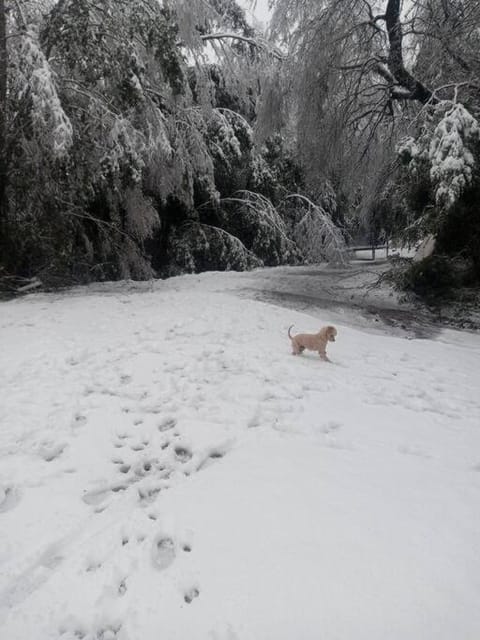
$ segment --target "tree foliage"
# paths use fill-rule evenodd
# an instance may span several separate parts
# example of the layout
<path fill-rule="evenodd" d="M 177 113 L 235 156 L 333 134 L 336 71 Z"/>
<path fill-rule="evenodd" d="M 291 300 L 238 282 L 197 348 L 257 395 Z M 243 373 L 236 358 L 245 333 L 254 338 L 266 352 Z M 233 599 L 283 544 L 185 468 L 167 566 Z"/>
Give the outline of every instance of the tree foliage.
<path fill-rule="evenodd" d="M 122 277 L 143 278 L 177 269 L 238 268 L 300 260 L 300 253 L 278 224 L 272 224 L 275 208 L 284 190 L 280 156 L 289 154 L 280 145 L 275 158 L 266 147 L 255 147 L 253 129 L 261 68 L 279 53 L 249 26 L 244 13 L 234 0 L 176 0 L 160 3 L 155 0 L 43 0 L 7 0 L 0 5 L 0 98 L 3 118 L 0 122 L 0 178 L 1 266 L 8 273 L 40 276 L 51 283 Z M 199 247 L 211 247 L 211 256 L 199 258 Z"/>
<path fill-rule="evenodd" d="M 285 50 L 288 63 L 280 65 L 263 95 L 262 136 L 265 122 L 274 121 L 269 112 L 277 99 L 282 106 L 277 112 L 283 114 L 281 125 L 296 141 L 298 155 L 310 183 L 329 182 L 335 189 L 339 208 L 353 232 L 363 224 L 373 236 L 383 233 L 411 238 L 431 233 L 442 239 L 463 211 L 463 240 L 453 244 L 471 261 L 476 261 L 469 235 L 479 233 L 468 210 L 479 185 L 480 46 L 480 4 L 475 0 L 426 0 L 409 4 L 396 0 L 371 1 L 367 0 L 275 0 L 271 31 L 272 40 Z"/>
<path fill-rule="evenodd" d="M 433 233 L 440 240 L 455 222 L 467 229 L 455 243 L 444 243 L 445 251 L 457 252 L 474 265 L 477 230 L 471 210 L 479 187 L 480 127 L 479 3 L 475 0 L 428 0 L 403 5 L 400 0 L 274 0 L 269 40 L 251 28 L 236 0 L 103 0 L 3 0 L 0 5 L 0 191 L 1 265 L 6 272 L 85 281 L 93 278 L 144 277 L 186 269 L 233 268 L 323 259 L 342 260 L 344 228 L 353 234 L 367 231 L 372 239 L 391 234 L 411 238 Z"/>

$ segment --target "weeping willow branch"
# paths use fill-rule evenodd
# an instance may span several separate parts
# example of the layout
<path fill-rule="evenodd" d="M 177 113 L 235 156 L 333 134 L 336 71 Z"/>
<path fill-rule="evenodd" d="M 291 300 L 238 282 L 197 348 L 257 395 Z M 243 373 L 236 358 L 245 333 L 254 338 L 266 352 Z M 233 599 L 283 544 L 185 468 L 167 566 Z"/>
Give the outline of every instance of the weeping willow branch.
<path fill-rule="evenodd" d="M 309 198 L 299 194 L 288 195 L 286 200 L 296 198 L 307 205 L 307 211 L 295 227 L 294 232 L 295 241 L 309 261 L 314 262 L 326 260 L 333 264 L 344 266 L 348 264 L 347 248 L 341 232 L 324 209 L 318 205 L 314 204 Z"/>
<path fill-rule="evenodd" d="M 200 38 L 204 41 L 218 40 L 222 41 L 225 39 L 233 39 L 248 43 L 250 45 L 262 51 L 267 53 L 280 60 L 284 60 L 285 56 L 277 49 L 258 39 L 245 36 L 233 33 L 216 33 L 203 35 Z"/>
<path fill-rule="evenodd" d="M 232 197 L 228 198 L 223 198 L 221 202 L 228 202 L 237 203 L 245 206 L 255 212 L 259 218 L 262 218 L 285 239 L 289 240 L 286 233 L 286 226 L 284 221 L 270 200 L 261 194 L 254 192 L 245 190 L 237 192 L 240 197 L 236 198 Z"/>

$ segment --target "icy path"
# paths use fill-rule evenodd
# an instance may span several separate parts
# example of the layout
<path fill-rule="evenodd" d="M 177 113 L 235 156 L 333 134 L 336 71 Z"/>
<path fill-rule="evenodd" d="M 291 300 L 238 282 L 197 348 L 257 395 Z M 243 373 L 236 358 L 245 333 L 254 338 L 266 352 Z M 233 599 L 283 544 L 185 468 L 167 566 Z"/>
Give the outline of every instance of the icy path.
<path fill-rule="evenodd" d="M 237 297 L 245 281 L 235 275 L 208 274 L 158 283 L 153 290 L 116 285 L 79 290 L 68 296 L 39 295 L 0 305 L 0 638 L 7 640 L 386 640 L 478 640 L 480 633 L 480 336 L 446 331 L 434 340 L 414 340 L 374 335 L 339 325 L 338 342 L 329 347 L 330 365 L 311 355 L 292 358 L 285 330 L 292 322 L 301 330 L 315 330 L 319 324 L 312 317 Z"/>

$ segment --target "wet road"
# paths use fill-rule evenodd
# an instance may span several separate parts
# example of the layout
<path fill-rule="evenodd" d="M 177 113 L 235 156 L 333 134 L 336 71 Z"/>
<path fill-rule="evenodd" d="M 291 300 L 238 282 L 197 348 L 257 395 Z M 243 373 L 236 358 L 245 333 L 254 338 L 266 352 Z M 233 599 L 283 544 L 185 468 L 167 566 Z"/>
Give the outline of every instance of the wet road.
<path fill-rule="evenodd" d="M 440 332 L 442 327 L 434 315 L 426 310 L 416 309 L 413 305 L 400 302 L 398 295 L 386 284 L 375 285 L 386 267 L 385 263 L 355 264 L 345 269 L 330 269 L 324 266 L 304 268 L 300 267 L 263 270 L 253 273 L 249 286 L 242 289 L 242 295 L 251 298 L 309 314 L 320 319 L 324 322 L 335 322 L 390 335 L 396 335 L 412 338 L 432 338 Z"/>

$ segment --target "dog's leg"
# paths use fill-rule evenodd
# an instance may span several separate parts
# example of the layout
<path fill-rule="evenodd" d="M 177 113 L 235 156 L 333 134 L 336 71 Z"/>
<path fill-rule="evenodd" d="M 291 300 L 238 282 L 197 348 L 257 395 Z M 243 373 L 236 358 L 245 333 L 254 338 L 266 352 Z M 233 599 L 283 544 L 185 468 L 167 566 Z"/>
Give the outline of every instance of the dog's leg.
<path fill-rule="evenodd" d="M 331 362 L 331 361 L 328 357 L 325 350 L 321 351 L 319 351 L 319 355 L 322 360 L 327 362 Z"/>
<path fill-rule="evenodd" d="M 292 341 L 292 355 L 299 355 L 301 352 L 302 346 L 301 348 L 293 338 Z"/>

